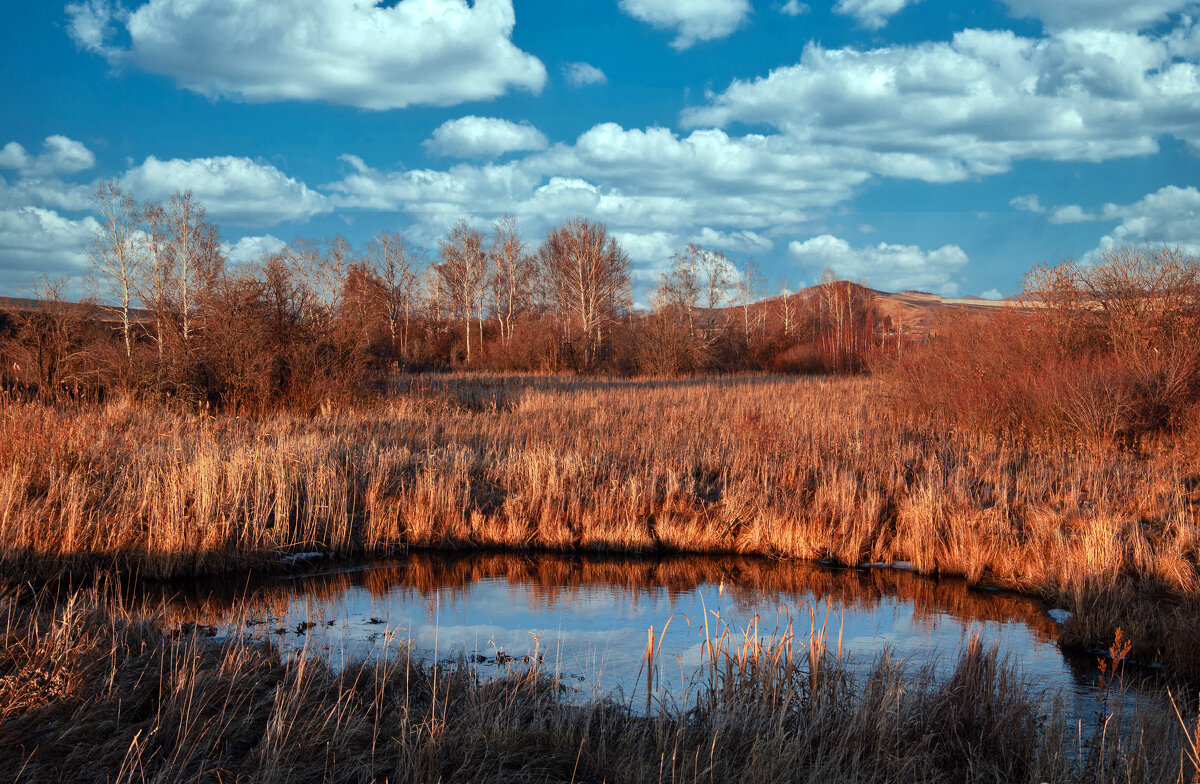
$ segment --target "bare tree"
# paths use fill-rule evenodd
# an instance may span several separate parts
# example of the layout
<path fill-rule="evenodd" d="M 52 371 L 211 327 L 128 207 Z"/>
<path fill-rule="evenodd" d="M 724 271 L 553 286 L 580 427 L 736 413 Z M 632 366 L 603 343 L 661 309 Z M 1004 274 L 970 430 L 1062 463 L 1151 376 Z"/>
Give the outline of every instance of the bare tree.
<path fill-rule="evenodd" d="M 140 216 L 142 228 L 141 237 L 145 261 L 142 277 L 138 287 L 138 297 L 152 311 L 155 323 L 154 334 L 160 365 L 164 355 L 164 322 L 169 312 L 169 292 L 171 277 L 171 255 L 165 251 L 166 213 L 160 204 L 149 202 L 141 207 Z"/>
<path fill-rule="evenodd" d="M 322 291 L 325 278 L 323 270 L 324 262 L 321 247 L 315 242 L 306 238 L 296 238 L 281 252 L 280 261 L 286 269 L 291 282 L 290 291 L 294 301 L 296 316 L 300 323 L 310 328 L 323 329 L 329 314 L 323 310 L 322 304 L 326 297 Z"/>
<path fill-rule="evenodd" d="M 781 302 L 780 312 L 782 319 L 782 330 L 785 338 L 791 338 L 794 329 L 795 313 L 795 303 L 793 300 L 793 293 L 786 278 L 781 278 L 779 282 Z"/>
<path fill-rule="evenodd" d="M 689 331 L 695 333 L 695 313 L 700 303 L 702 289 L 701 274 L 701 257 L 707 252 L 695 244 L 690 242 L 684 249 L 675 253 L 672 258 L 672 264 L 669 271 L 660 276 L 659 284 L 654 296 L 656 310 L 673 309 L 685 318 Z"/>
<path fill-rule="evenodd" d="M 488 255 L 484 247 L 482 234 L 467 224 L 464 219 L 460 219 L 446 238 L 439 243 L 441 260 L 434 267 L 449 306 L 464 323 L 467 363 L 471 363 L 471 317 L 479 307 L 480 334 L 482 343 L 482 301 L 486 288 Z"/>
<path fill-rule="evenodd" d="M 695 322 L 696 311 L 702 292 L 702 286 L 698 278 L 698 257 L 702 251 L 696 245 L 690 245 L 684 250 L 675 253 L 670 270 L 660 275 L 658 285 L 650 295 L 651 313 L 641 320 L 638 340 L 633 348 L 636 365 L 642 372 L 673 375 L 702 369 L 710 359 L 706 330 L 697 330 Z"/>
<path fill-rule="evenodd" d="M 1200 266 L 1195 258 L 1182 253 L 1179 248 L 1124 245 L 1103 250 L 1093 264 L 1077 269 L 1078 279 L 1087 299 L 1096 309 L 1109 346 L 1118 355 L 1148 359 L 1151 354 L 1162 358 L 1164 353 L 1174 350 L 1180 337 L 1192 354 L 1200 349 L 1194 331 L 1200 319 Z"/>
<path fill-rule="evenodd" d="M 65 385 L 73 380 L 78 382 L 81 362 L 86 353 L 82 336 L 83 319 L 80 314 L 80 306 L 67 301 L 64 296 L 68 281 L 64 278 L 53 278 L 44 275 L 31 285 L 31 294 L 36 303 L 35 308 L 20 315 L 17 339 L 18 367 L 24 366 L 43 397 L 55 397 L 61 394 Z"/>
<path fill-rule="evenodd" d="M 730 260 L 721 252 L 704 250 L 698 257 L 698 264 L 704 284 L 705 336 L 710 343 L 718 337 L 715 333 L 718 310 L 728 302 L 735 285 L 735 270 Z"/>
<path fill-rule="evenodd" d="M 838 279 L 832 269 L 827 269 L 822 275 L 820 287 L 819 336 L 827 355 L 832 358 L 835 368 L 843 371 L 852 370 L 858 364 L 874 333 L 877 314 L 873 305 L 874 295 L 864 285 Z"/>
<path fill-rule="evenodd" d="M 185 350 L 189 346 L 203 288 L 220 274 L 224 261 L 216 227 L 207 221 L 205 210 L 189 191 L 182 192 L 176 191 L 169 199 L 165 215 L 165 250 L 169 257 L 169 269 L 171 274 L 172 306 L 180 322 L 181 334 Z"/>
<path fill-rule="evenodd" d="M 397 351 L 403 356 L 407 356 L 409 329 L 419 281 L 418 264 L 419 254 L 402 235 L 392 232 L 382 231 L 366 245 L 366 258 L 382 286 L 383 308 L 393 351 Z"/>
<path fill-rule="evenodd" d="M 264 254 L 257 263 L 257 276 L 262 282 L 264 300 L 267 306 L 270 322 L 277 336 L 282 336 L 287 329 L 302 321 L 298 298 L 298 289 L 289 260 L 289 248 L 280 251 Z"/>
<path fill-rule="evenodd" d="M 355 252 L 347 239 L 340 234 L 327 241 L 325 251 L 316 270 L 317 295 L 320 305 L 329 316 L 336 313 L 343 291 L 346 277 L 357 261 Z"/>
<path fill-rule="evenodd" d="M 116 315 L 120 319 L 127 364 L 132 361 L 131 320 L 131 307 L 135 300 L 145 261 L 145 245 L 140 241 L 139 210 L 137 202 L 112 179 L 100 185 L 93 197 L 101 227 L 87 251 L 97 277 L 91 278 L 91 284 L 103 307 Z"/>
<path fill-rule="evenodd" d="M 765 291 L 765 281 L 756 263 L 752 260 L 747 260 L 739 271 L 735 284 L 736 300 L 738 307 L 742 310 L 743 318 L 744 339 L 749 345 L 752 335 L 752 326 L 751 313 L 753 304 L 761 298 Z"/>
<path fill-rule="evenodd" d="M 628 309 L 630 301 L 629 257 L 614 238 L 610 236 L 604 224 L 577 217 L 551 230 L 540 251 L 542 263 L 549 295 L 560 315 L 567 340 L 572 341 L 572 331 L 582 341 L 585 366 L 593 364 L 603 340 L 604 329 Z"/>
<path fill-rule="evenodd" d="M 1200 388 L 1200 261 L 1177 248 L 1124 245 L 1104 249 L 1090 265 L 1080 265 L 1070 262 L 1051 268 L 1036 268 L 1026 278 L 1026 295 L 1039 305 L 1043 323 L 1051 329 L 1065 352 L 1105 350 L 1118 360 L 1139 393 L 1141 426 L 1154 429 L 1177 419 L 1192 390 Z"/>
<path fill-rule="evenodd" d="M 343 346 L 353 345 L 354 351 L 360 351 L 369 347 L 380 323 L 385 322 L 387 299 L 384 285 L 371 264 L 365 260 L 352 263 L 345 275 L 338 304 L 337 329 Z"/>
<path fill-rule="evenodd" d="M 432 324 L 443 321 L 447 312 L 446 294 L 441 277 L 436 268 L 437 264 L 431 264 L 424 270 L 419 283 L 419 293 L 427 334 Z"/>
<path fill-rule="evenodd" d="M 532 290 L 537 270 L 535 258 L 530 254 L 522 237 L 515 217 L 507 215 L 495 224 L 488 251 L 492 267 L 492 289 L 493 307 L 498 320 L 502 339 L 506 345 L 512 341 L 517 316 L 531 304 Z"/>

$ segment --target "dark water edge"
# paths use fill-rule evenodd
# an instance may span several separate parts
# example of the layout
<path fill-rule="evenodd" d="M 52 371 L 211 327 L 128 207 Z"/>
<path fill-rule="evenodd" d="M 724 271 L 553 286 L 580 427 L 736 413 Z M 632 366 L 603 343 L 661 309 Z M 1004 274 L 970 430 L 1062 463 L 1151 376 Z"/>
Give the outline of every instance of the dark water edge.
<path fill-rule="evenodd" d="M 925 576 L 892 568 L 851 568 L 741 556 L 642 557 L 504 552 L 413 552 L 390 560 L 320 566 L 313 560 L 305 573 L 137 585 L 127 595 L 134 605 L 162 609 L 168 624 L 180 629 L 200 627 L 218 636 L 237 635 L 271 642 L 289 656 L 317 656 L 332 664 L 382 655 L 389 646 L 409 645 L 426 660 L 467 659 L 484 674 L 505 672 L 537 655 L 543 667 L 575 685 L 580 699 L 611 697 L 630 699 L 645 686 L 644 659 L 648 630 L 654 628 L 658 644 L 656 693 L 684 697 L 700 663 L 706 613 L 710 641 L 724 628 L 729 640 L 764 639 L 792 628 L 801 651 L 813 630 L 824 631 L 831 653 L 840 649 L 850 671 L 866 671 L 884 654 L 939 672 L 953 666 L 973 635 L 1015 662 L 1035 690 L 1063 700 L 1068 714 L 1087 721 L 1099 708 L 1097 656 L 1060 649 L 1057 624 L 1042 603 L 1028 596 L 973 586 L 958 578 Z M 1159 674 L 1129 670 L 1125 680 L 1139 690 L 1155 691 Z"/>

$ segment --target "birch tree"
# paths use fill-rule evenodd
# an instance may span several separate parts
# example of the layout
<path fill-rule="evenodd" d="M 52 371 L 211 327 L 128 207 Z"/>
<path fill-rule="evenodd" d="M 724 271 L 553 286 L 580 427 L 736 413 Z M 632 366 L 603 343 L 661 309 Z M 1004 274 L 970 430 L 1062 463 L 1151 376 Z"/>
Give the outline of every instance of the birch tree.
<path fill-rule="evenodd" d="M 119 318 L 127 363 L 132 363 L 131 311 L 143 273 L 146 255 L 141 236 L 138 205 L 131 195 L 122 190 L 115 181 L 110 180 L 100 185 L 93 197 L 101 227 L 87 251 L 96 275 L 92 280 L 92 286 L 103 307 Z"/>
<path fill-rule="evenodd" d="M 604 330 L 630 307 L 630 268 L 628 255 L 608 232 L 604 224 L 577 217 L 551 230 L 540 251 L 541 259 L 549 295 L 562 320 L 565 337 L 569 343 L 576 337 L 582 344 L 585 367 L 593 365 L 603 341 Z"/>
<path fill-rule="evenodd" d="M 164 356 L 164 322 L 168 314 L 169 306 L 168 291 L 171 277 L 170 256 L 165 250 L 166 212 L 160 204 L 149 201 L 140 208 L 141 238 L 145 263 L 142 270 L 143 274 L 138 289 L 139 297 L 143 304 L 151 310 L 154 320 L 154 337 L 160 366 Z"/>
<path fill-rule="evenodd" d="M 409 329 L 419 282 L 418 264 L 419 254 L 401 234 L 381 230 L 366 246 L 366 258 L 381 285 L 383 301 L 383 313 L 388 329 L 393 351 L 407 357 Z"/>
<path fill-rule="evenodd" d="M 530 253 L 520 233 L 517 221 L 513 216 L 506 216 L 495 224 L 487 252 L 491 260 L 493 308 L 499 323 L 502 341 L 507 345 L 512 341 L 517 316 L 530 305 L 536 269 L 536 260 Z"/>
<path fill-rule="evenodd" d="M 448 305 L 457 317 L 463 320 L 467 364 L 472 362 L 471 335 L 471 320 L 477 307 L 479 311 L 480 333 L 482 343 L 482 303 L 486 289 L 488 256 L 481 233 L 468 225 L 465 220 L 460 220 L 451 230 L 448 236 L 439 243 L 440 260 L 434 267 Z"/>
<path fill-rule="evenodd" d="M 172 304 L 180 323 L 181 335 L 185 349 L 189 348 L 203 289 L 219 274 L 224 263 L 217 228 L 208 222 L 205 209 L 194 197 L 191 191 L 176 191 L 169 199 L 165 213 L 164 250 L 168 254 Z"/>
<path fill-rule="evenodd" d="M 753 304 L 763 296 L 765 281 L 755 262 L 751 260 L 747 260 L 742 267 L 734 284 L 737 304 L 742 312 L 744 337 L 748 346 L 751 340 L 752 328 L 751 312 Z"/>
<path fill-rule="evenodd" d="M 721 252 L 704 250 L 698 257 L 698 265 L 704 282 L 705 338 L 711 343 L 719 336 L 714 334 L 717 318 L 717 311 L 727 303 L 734 288 L 736 279 L 736 271 L 727 256 Z"/>
<path fill-rule="evenodd" d="M 781 305 L 780 311 L 782 319 L 782 330 L 785 338 L 791 338 L 794 329 L 795 313 L 795 304 L 793 300 L 793 293 L 786 278 L 781 278 L 779 282 L 780 287 Z"/>

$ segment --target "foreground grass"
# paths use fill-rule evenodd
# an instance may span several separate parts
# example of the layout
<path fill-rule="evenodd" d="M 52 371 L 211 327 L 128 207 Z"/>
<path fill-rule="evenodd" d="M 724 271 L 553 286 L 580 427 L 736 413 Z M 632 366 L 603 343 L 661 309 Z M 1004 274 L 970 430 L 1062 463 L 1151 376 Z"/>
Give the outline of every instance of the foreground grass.
<path fill-rule="evenodd" d="M 0 652 L 0 777 L 7 781 L 152 781 L 541 782 L 782 781 L 845 782 L 1157 782 L 1190 780 L 1196 768 L 1185 754 L 1186 738 L 1170 708 L 1161 704 L 1100 715 L 1084 730 L 1065 721 L 1003 661 L 973 642 L 945 681 L 906 669 L 883 656 L 868 674 L 852 678 L 818 641 L 809 648 L 786 633 L 763 640 L 714 633 L 705 648 L 709 671 L 683 699 L 651 703 L 647 713 L 610 700 L 574 706 L 559 683 L 535 669 L 513 670 L 507 677 L 481 681 L 466 663 L 425 665 L 403 654 L 334 671 L 317 660 L 284 660 L 268 645 L 162 633 L 159 616 L 130 614 L 92 591 L 55 604 L 9 593 L 0 598 L 5 637 Z"/>
<path fill-rule="evenodd" d="M 1200 678 L 1200 449 L 1163 443 L 1148 452 L 1024 446 L 992 436 L 915 428 L 890 415 L 882 390 L 869 380 L 730 379 L 650 382 L 476 377 L 433 382 L 370 407 L 305 419 L 284 414 L 257 420 L 204 417 L 121 405 L 62 409 L 7 401 L 0 412 L 0 554 L 7 569 L 28 575 L 106 566 L 157 578 L 197 575 L 272 563 L 287 550 L 313 549 L 342 554 L 377 554 L 405 547 L 726 552 L 857 563 L 904 560 L 920 570 L 1033 592 L 1076 612 L 1062 635 L 1066 644 L 1105 648 L 1120 625 L 1134 641 L 1134 659 L 1164 662 L 1185 675 Z"/>

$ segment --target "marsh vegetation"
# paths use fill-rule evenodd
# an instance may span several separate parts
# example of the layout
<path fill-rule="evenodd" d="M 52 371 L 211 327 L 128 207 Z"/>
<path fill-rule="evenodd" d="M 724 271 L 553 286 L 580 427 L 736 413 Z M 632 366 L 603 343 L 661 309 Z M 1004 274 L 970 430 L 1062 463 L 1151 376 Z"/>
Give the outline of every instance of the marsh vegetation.
<path fill-rule="evenodd" d="M 161 581 L 282 568 L 287 555 L 315 551 L 337 559 L 367 559 L 413 550 L 737 555 L 857 566 L 902 561 L 921 574 L 957 576 L 970 586 L 1011 589 L 1072 613 L 1058 637 L 1063 646 L 1159 666 L 1184 683 L 1200 678 L 1200 265 L 1172 248 L 1114 248 L 1093 264 L 1039 268 L 1028 276 L 1025 299 L 1008 307 L 943 309 L 907 331 L 865 286 L 828 276 L 809 290 L 768 299 L 756 269 L 693 245 L 678 252 L 640 312 L 632 309 L 628 257 L 602 224 L 579 218 L 555 228 L 538 248 L 527 247 L 514 221 L 501 221 L 489 237 L 460 222 L 430 259 L 399 236 L 382 233 L 366 248 L 301 240 L 246 267 L 226 265 L 218 233 L 189 194 L 142 206 L 112 186 L 97 196 L 106 223 L 94 251 L 98 303 L 68 303 L 53 280 L 0 323 L 0 560 L 10 583 L 118 576 Z M 690 706 L 565 705 L 553 680 L 536 670 L 481 684 L 469 668 L 395 660 L 335 671 L 242 641 L 219 645 L 164 634 L 161 615 L 132 610 L 95 592 L 48 604 L 15 587 L 8 593 L 0 737 L 24 777 L 278 778 L 415 779 L 593 779 L 623 769 L 629 780 L 807 776 L 821 780 L 1170 780 L 1193 773 L 1180 720 L 1162 710 L 1114 720 L 1099 749 L 1084 746 L 992 652 L 971 645 L 950 680 L 935 680 L 885 662 L 861 677 L 824 664 L 824 647 L 757 639 L 724 656 Z M 290 752 L 297 738 L 326 750 L 324 758 Z M 103 728 L 106 746 L 69 747 Z M 459 766 L 448 748 L 471 750 Z"/>
<path fill-rule="evenodd" d="M 564 684 L 536 662 L 514 665 L 499 677 L 482 678 L 466 660 L 426 663 L 406 652 L 333 669 L 317 658 L 281 658 L 273 648 L 239 639 L 207 638 L 196 628 L 168 634 L 162 615 L 131 611 L 109 592 L 90 590 L 57 603 L 7 593 L 2 601 L 6 627 L 0 674 L 0 771 L 13 781 L 253 780 L 258 781 L 839 781 L 1153 782 L 1181 780 L 1195 772 L 1186 731 L 1166 701 L 1152 700 L 1127 709 L 1116 701 L 1084 731 L 994 652 L 972 640 L 946 678 L 883 656 L 864 673 L 848 672 L 827 637 L 784 629 L 762 636 L 713 620 L 704 648 L 704 674 L 678 699 L 633 703 L 606 698 L 580 706 L 570 699 Z"/>

